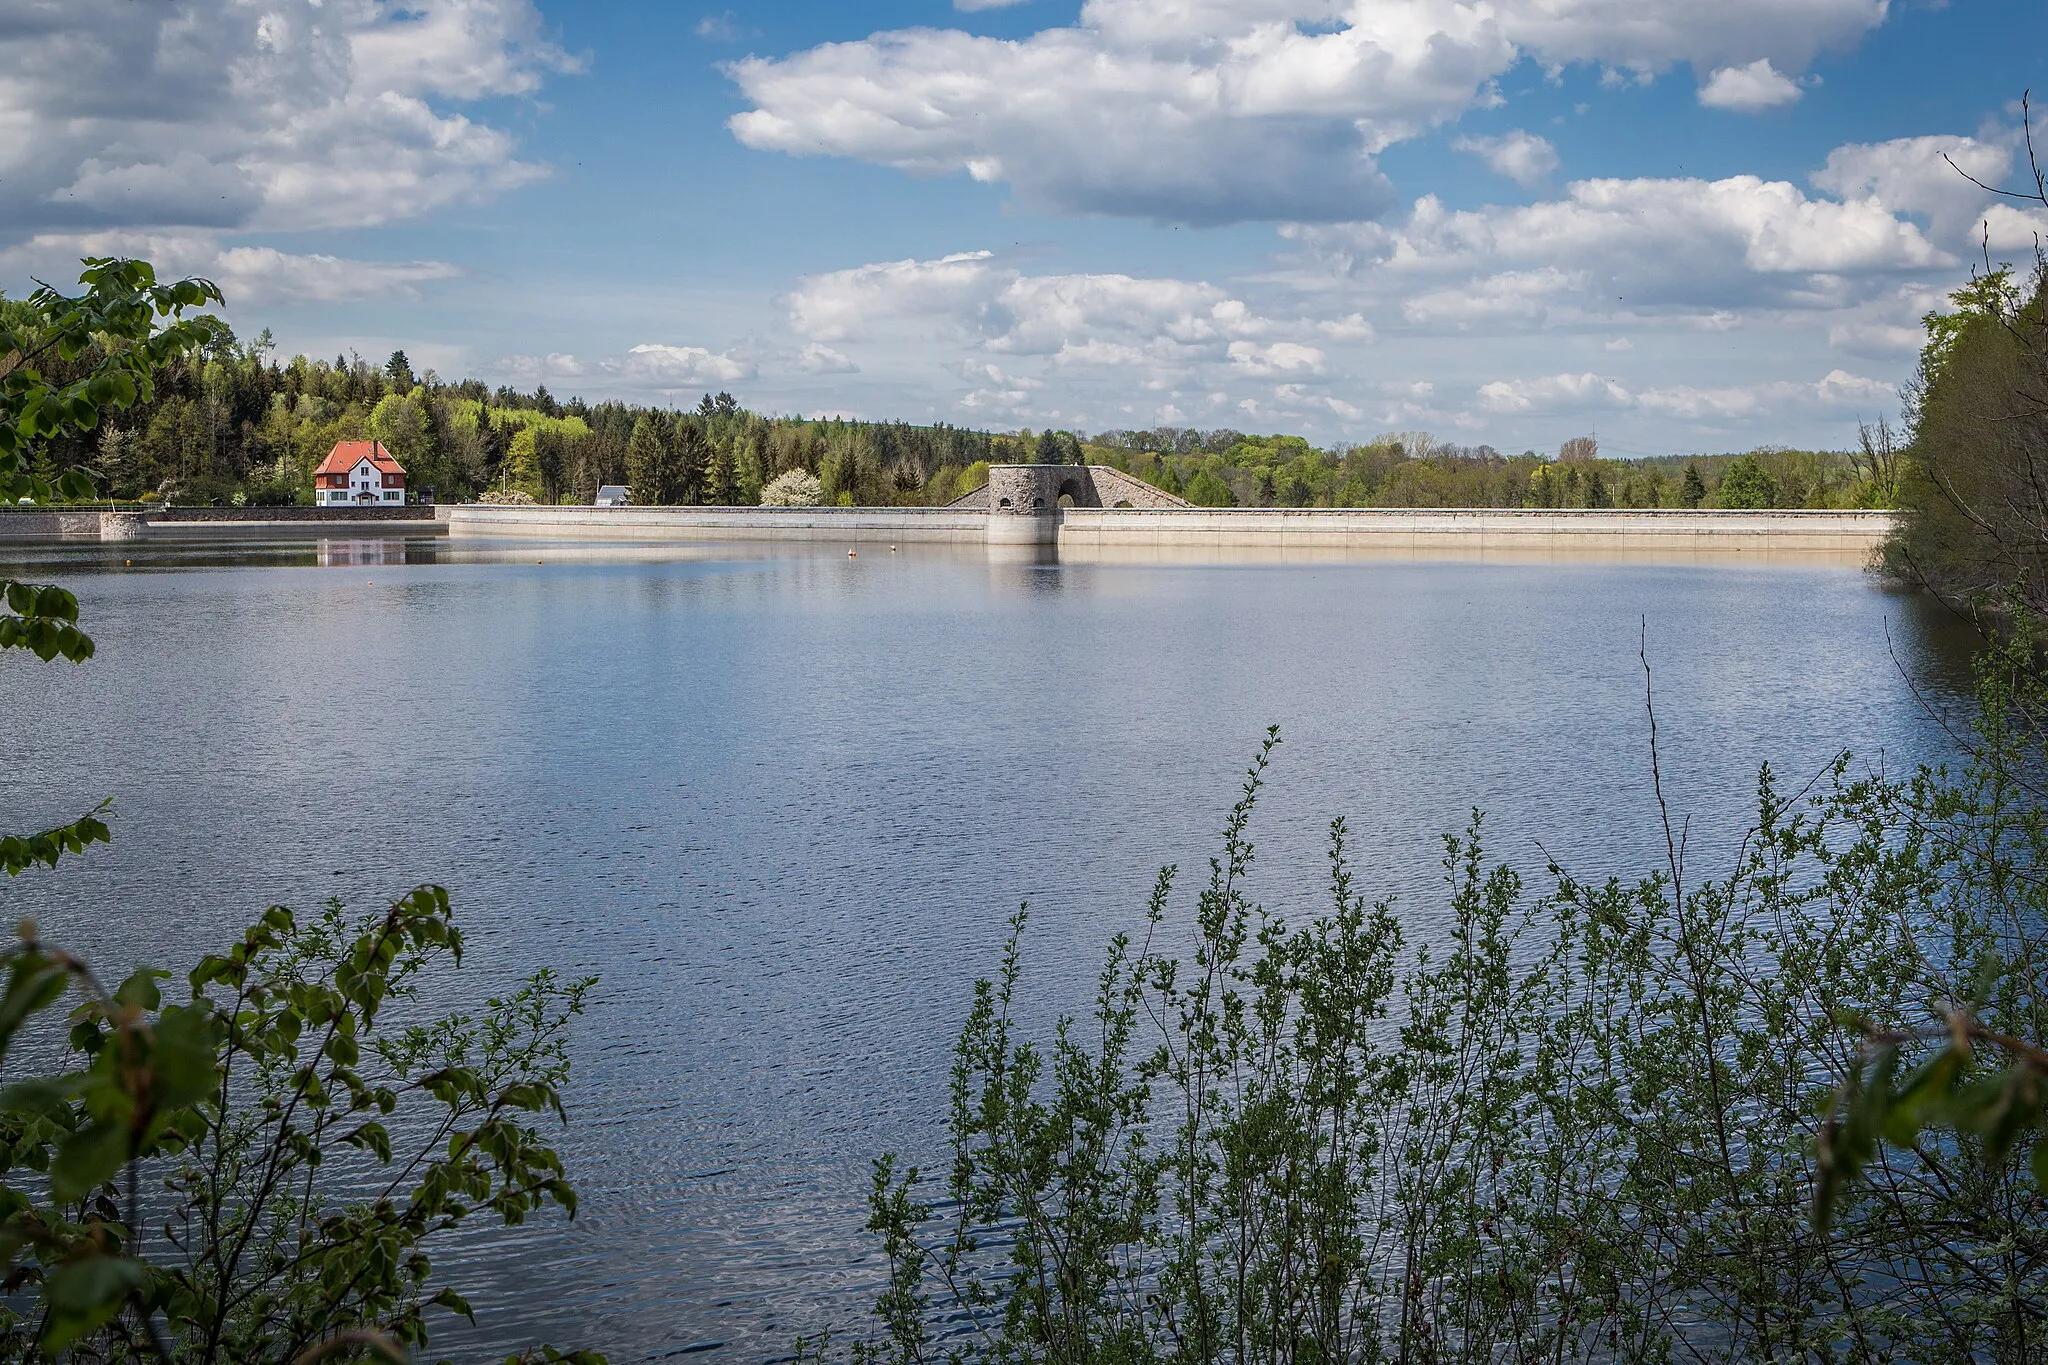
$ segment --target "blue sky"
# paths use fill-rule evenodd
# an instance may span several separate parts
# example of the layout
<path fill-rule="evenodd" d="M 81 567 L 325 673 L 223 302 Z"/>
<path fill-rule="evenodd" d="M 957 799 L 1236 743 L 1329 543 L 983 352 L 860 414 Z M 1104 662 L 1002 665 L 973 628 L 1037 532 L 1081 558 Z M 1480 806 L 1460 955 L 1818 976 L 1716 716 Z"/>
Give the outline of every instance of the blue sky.
<path fill-rule="evenodd" d="M 408 353 L 442 372 L 602 397 L 681 402 L 726 387 L 754 407 L 1002 427 L 1227 426 L 1338 441 L 1418 428 L 1460 443 L 1543 449 L 1593 429 L 1616 454 L 1850 443 L 1857 420 L 1896 412 L 1922 313 L 1963 277 L 1988 224 L 1999 259 L 2028 259 L 2038 221 L 1993 204 L 1941 161 L 1944 152 L 1987 179 L 2015 175 L 2016 100 L 2043 71 L 2048 9 L 2037 0 L 1939 4 L 1846 0 L 992 0 L 682 5 L 500 0 L 192 0 L 139 9 L 125 0 L 0 0 L 0 285 L 15 290 L 86 252 L 127 251 L 220 279 L 244 333 L 270 326 L 285 351 Z"/>

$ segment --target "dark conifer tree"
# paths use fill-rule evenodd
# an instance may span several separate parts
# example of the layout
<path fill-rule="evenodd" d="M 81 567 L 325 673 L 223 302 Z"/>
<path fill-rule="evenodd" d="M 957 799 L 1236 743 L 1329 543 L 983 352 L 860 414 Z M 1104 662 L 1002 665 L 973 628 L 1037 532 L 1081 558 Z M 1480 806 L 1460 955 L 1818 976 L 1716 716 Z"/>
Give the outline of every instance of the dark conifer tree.
<path fill-rule="evenodd" d="M 705 477 L 704 503 L 715 506 L 733 506 L 736 502 L 734 461 L 729 448 L 722 444 L 710 445 Z"/>
<path fill-rule="evenodd" d="M 674 500 L 687 505 L 704 502 L 706 476 L 709 458 L 703 423 L 693 415 L 678 415 L 673 419 L 669 447 L 674 456 Z"/>
<path fill-rule="evenodd" d="M 1689 461 L 1685 468 L 1679 498 L 1681 506 L 1688 509 L 1698 509 L 1705 500 L 1707 491 L 1697 464 Z"/>
<path fill-rule="evenodd" d="M 635 504 L 650 506 L 668 505 L 673 495 L 669 486 L 670 436 L 661 429 L 665 424 L 657 413 L 644 413 L 633 424 L 625 455 L 626 475 Z"/>

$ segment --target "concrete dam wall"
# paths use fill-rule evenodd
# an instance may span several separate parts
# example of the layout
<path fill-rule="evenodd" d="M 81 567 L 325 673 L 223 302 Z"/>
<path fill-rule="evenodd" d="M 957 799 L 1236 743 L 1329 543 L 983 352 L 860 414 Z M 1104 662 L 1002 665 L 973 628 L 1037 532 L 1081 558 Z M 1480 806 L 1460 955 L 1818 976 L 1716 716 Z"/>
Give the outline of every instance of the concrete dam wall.
<path fill-rule="evenodd" d="M 794 540 L 859 546 L 929 542 L 990 545 L 1077 561 L 1310 561 L 1367 557 L 1554 560 L 1646 557 L 1704 561 L 1861 563 L 1882 543 L 1892 525 L 1886 512 L 1452 509 L 1216 509 L 1195 507 L 1114 470 L 1053 466 L 1011 466 L 992 469 L 989 484 L 944 508 L 611 508 L 467 505 L 441 509 L 452 536 L 681 543 L 728 540 Z"/>
<path fill-rule="evenodd" d="M 975 545 L 1083 562 L 1305 562 L 1373 557 L 1542 560 L 1653 558 L 1686 561 L 1855 563 L 1868 559 L 1891 530 L 1891 514 L 1879 511 L 1751 511 L 1448 509 L 1218 509 L 1194 507 L 1114 469 L 1076 466 L 997 466 L 985 487 L 944 508 L 605 507 L 478 504 L 366 509 L 169 509 L 141 512 L 27 508 L 0 513 L 0 540 L 131 540 L 173 536 L 410 536 L 663 544 L 745 541 L 811 542 L 849 547 L 920 543 Z"/>

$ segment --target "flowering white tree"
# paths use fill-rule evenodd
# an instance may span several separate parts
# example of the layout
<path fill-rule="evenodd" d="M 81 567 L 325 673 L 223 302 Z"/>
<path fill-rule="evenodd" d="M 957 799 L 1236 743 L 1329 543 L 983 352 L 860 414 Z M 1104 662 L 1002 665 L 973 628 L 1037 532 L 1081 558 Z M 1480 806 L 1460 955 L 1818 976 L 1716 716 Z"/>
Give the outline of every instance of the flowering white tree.
<path fill-rule="evenodd" d="M 792 469 L 776 477 L 762 489 L 760 505 L 770 507 L 803 507 L 820 505 L 823 500 L 823 489 L 818 477 L 802 469 Z"/>

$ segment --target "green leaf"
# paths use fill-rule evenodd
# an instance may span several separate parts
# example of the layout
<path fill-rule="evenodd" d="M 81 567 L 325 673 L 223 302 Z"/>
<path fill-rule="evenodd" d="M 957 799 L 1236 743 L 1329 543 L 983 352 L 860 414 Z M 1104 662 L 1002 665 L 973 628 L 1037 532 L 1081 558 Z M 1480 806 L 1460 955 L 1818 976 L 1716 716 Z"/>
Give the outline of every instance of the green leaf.
<path fill-rule="evenodd" d="M 392 1159 L 392 1144 L 387 1130 L 381 1123 L 370 1121 L 361 1125 L 341 1138 L 344 1143 L 373 1152 L 381 1162 L 388 1164 Z"/>
<path fill-rule="evenodd" d="M 114 998 L 117 1003 L 134 1007 L 145 1012 L 156 1011 L 161 1005 L 161 995 L 156 983 L 160 979 L 167 977 L 168 973 L 161 970 L 144 967 L 136 970 L 115 989 Z"/>
<path fill-rule="evenodd" d="M 154 1062 L 157 1103 L 169 1107 L 183 1107 L 212 1093 L 218 1081 L 218 1053 L 220 1030 L 216 1014 L 205 1005 L 176 1006 L 161 1014 L 154 1031 L 155 1043 Z"/>
<path fill-rule="evenodd" d="M 145 1270 L 141 1262 L 127 1257 L 93 1257 L 60 1266 L 49 1274 L 44 1291 L 50 1316 L 40 1343 L 46 1351 L 58 1352 L 116 1316 L 125 1302 L 144 1281 Z"/>
<path fill-rule="evenodd" d="M 442 1288 L 428 1301 L 465 1317 L 474 1325 L 475 1316 L 470 1304 L 464 1297 L 451 1288 Z"/>
<path fill-rule="evenodd" d="M 62 1141 L 50 1171 L 52 1201 L 61 1205 L 75 1202 L 114 1179 L 129 1156 L 128 1132 L 122 1125 L 99 1121 Z"/>
<path fill-rule="evenodd" d="M 75 1084 L 67 1084 L 48 1078 L 37 1078 L 10 1085 L 0 1092 L 0 1111 L 63 1122 L 69 1127 L 70 1102 L 79 1087 Z"/>
<path fill-rule="evenodd" d="M 63 966 L 42 960 L 30 961 L 25 959 L 16 965 L 4 994 L 0 994 L 0 1056 L 4 1056 L 15 1035 L 28 1017 L 47 1008 L 61 998 L 69 979 L 69 973 Z M 0 849 L 0 856 L 5 856 L 4 849 Z"/>

